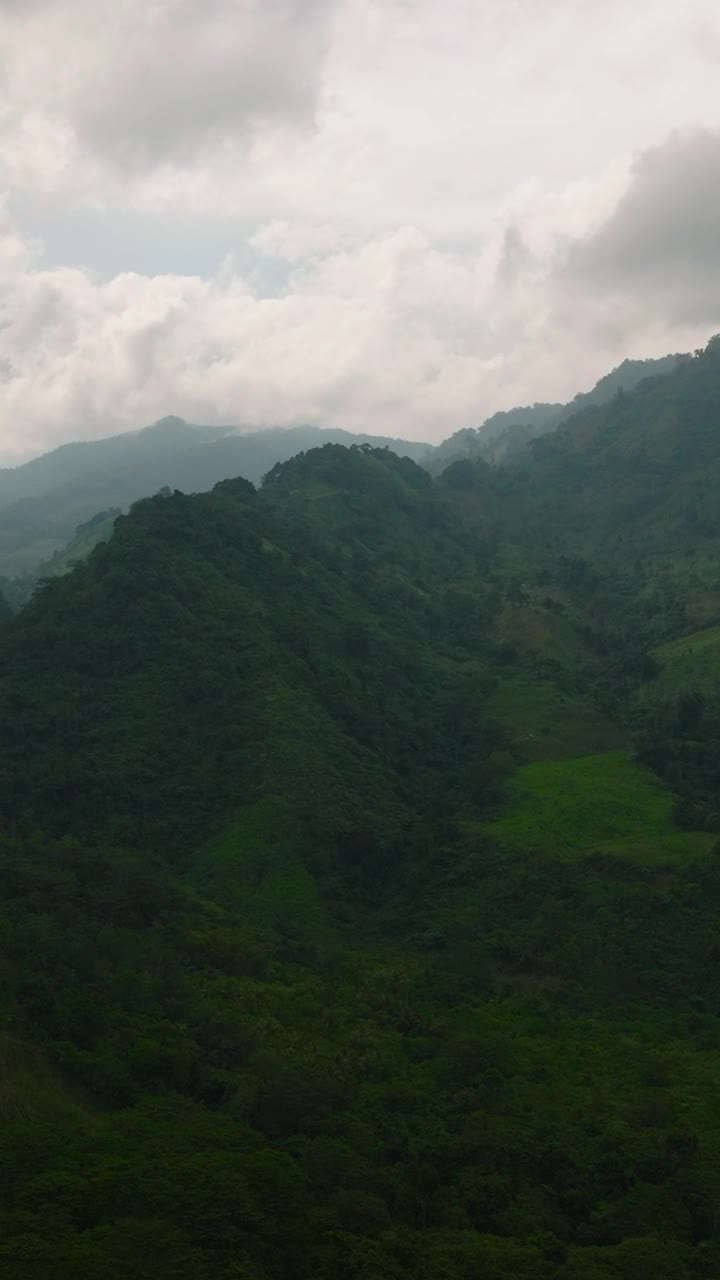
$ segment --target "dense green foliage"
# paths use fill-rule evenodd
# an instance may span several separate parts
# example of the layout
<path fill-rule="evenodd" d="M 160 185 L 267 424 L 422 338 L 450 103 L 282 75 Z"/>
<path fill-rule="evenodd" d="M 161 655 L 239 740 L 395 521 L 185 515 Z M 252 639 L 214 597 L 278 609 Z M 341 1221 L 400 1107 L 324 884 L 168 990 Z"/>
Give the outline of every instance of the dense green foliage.
<path fill-rule="evenodd" d="M 110 508 L 126 508 L 133 502 L 166 487 L 195 491 L 207 490 L 222 479 L 242 475 L 257 483 L 272 465 L 303 450 L 334 441 L 348 445 L 370 441 L 368 436 L 309 426 L 237 433 L 237 429 L 194 426 L 171 416 L 141 431 L 105 439 L 67 444 L 18 467 L 0 469 L 0 574 L 18 579 L 18 604 L 27 599 L 27 579 L 36 576 L 40 565 L 54 573 L 58 566 L 47 565 L 75 539 L 75 530 Z M 373 443 L 388 445 L 418 460 L 427 451 L 426 444 L 373 438 Z M 90 551 L 90 527 L 86 527 L 82 555 Z M 96 542 L 105 536 L 104 530 L 95 528 Z"/>
<path fill-rule="evenodd" d="M 480 429 L 457 433 L 439 446 L 309 426 L 251 431 L 193 426 L 176 417 L 167 418 L 144 430 L 107 439 L 69 444 L 15 468 L 0 469 L 0 575 L 15 581 L 6 593 L 16 609 L 26 602 L 38 578 L 64 571 L 110 533 L 98 516 L 111 509 L 126 509 L 133 502 L 165 487 L 195 492 L 207 490 L 223 479 L 241 475 L 256 483 L 277 462 L 326 443 L 384 445 L 427 466 L 435 475 L 458 456 L 486 457 L 495 462 L 506 458 L 531 438 L 553 430 L 584 406 L 607 402 L 620 388 L 630 390 L 647 376 L 666 374 L 686 357 L 670 356 L 655 361 L 626 361 L 588 392 L 579 394 L 569 405 L 537 405 L 494 415 Z"/>
<path fill-rule="evenodd" d="M 512 459 L 528 442 L 551 433 L 585 409 L 611 402 L 618 393 L 632 391 L 646 379 L 665 376 L 690 359 L 688 355 L 674 354 L 657 359 L 625 360 L 615 369 L 600 379 L 590 391 L 578 393 L 569 403 L 537 403 L 495 413 L 478 428 L 464 429 L 455 433 L 442 443 L 426 461 L 434 473 L 460 458 L 482 458 L 495 464 Z"/>
<path fill-rule="evenodd" d="M 713 570 L 710 488 L 719 457 L 708 416 L 719 374 L 713 349 L 666 378 L 583 414 L 526 462 L 494 471 L 483 462 L 459 461 L 436 482 L 414 463 L 380 448 L 327 446 L 272 467 L 261 489 L 230 479 L 204 495 L 163 494 L 137 504 L 83 564 L 43 586 L 0 634 L 0 927 L 2 935 L 0 1265 L 8 1280 L 132 1280 L 143 1275 L 185 1280 L 714 1280 L 720 1272 L 720 1124 L 715 1103 L 720 1052 L 720 989 L 717 982 L 720 870 L 713 812 L 720 738 Z M 676 485 L 648 481 L 640 457 L 672 458 Z M 707 475 L 708 496 L 689 532 L 683 512 Z M 634 458 L 636 507 L 619 459 Z"/>
<path fill-rule="evenodd" d="M 77 563 L 85 559 L 95 546 L 111 537 L 116 519 L 121 513 L 121 508 L 112 508 L 107 511 L 99 512 L 89 520 L 78 526 L 69 542 L 33 570 L 9 581 L 5 580 L 4 585 L 9 606 L 15 613 L 28 602 L 38 585 L 48 578 L 64 575 Z"/>
<path fill-rule="evenodd" d="M 523 463 L 498 473 L 498 482 L 516 521 L 525 506 L 528 532 L 539 531 L 553 548 L 583 552 L 609 561 L 620 553 L 633 564 L 649 556 L 687 556 L 692 561 L 706 553 L 717 534 L 716 497 L 720 455 L 717 448 L 717 409 L 720 386 L 720 339 L 714 339 L 702 354 L 680 364 L 675 372 L 645 381 L 631 396 L 620 392 L 609 405 L 587 408 L 557 431 L 531 443 Z"/>

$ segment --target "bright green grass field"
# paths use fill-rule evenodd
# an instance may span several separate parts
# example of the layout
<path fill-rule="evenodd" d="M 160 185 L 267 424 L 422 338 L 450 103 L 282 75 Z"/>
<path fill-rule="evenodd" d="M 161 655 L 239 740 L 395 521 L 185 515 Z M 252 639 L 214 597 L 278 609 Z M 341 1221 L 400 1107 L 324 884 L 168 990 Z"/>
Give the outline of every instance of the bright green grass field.
<path fill-rule="evenodd" d="M 676 865 L 708 851 L 716 841 L 714 834 L 679 831 L 671 819 L 672 799 L 649 771 L 637 764 L 629 753 L 616 751 L 570 759 L 538 762 L 523 767 L 510 779 L 506 814 L 484 828 L 518 845 L 545 850 L 558 856 L 575 857 L 594 852 L 612 853 L 646 865 Z"/>

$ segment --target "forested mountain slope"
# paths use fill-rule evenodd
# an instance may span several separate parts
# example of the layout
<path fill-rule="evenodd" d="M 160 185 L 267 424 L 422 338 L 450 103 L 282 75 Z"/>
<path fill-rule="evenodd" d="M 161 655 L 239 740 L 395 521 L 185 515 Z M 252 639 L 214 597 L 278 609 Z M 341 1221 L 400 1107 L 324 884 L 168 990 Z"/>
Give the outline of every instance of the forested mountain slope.
<path fill-rule="evenodd" d="M 102 546 L 66 580 L 50 583 L 20 616 L 6 638 L 5 661 L 14 676 L 3 687 L 6 754 L 27 789 L 29 822 L 46 812 L 58 831 L 116 832 L 136 843 L 158 838 L 193 840 L 213 816 L 270 788 L 277 795 L 291 785 L 293 751 L 302 776 L 300 799 L 312 764 L 303 740 L 319 742 L 316 783 L 323 786 L 337 768 L 357 768 L 383 792 L 389 787 L 387 759 L 394 704 L 409 698 L 437 732 L 437 688 L 422 643 L 436 604 L 428 589 L 450 562 L 460 580 L 475 564 L 469 541 L 436 500 L 425 471 L 382 450 L 365 453 L 331 448 L 274 472 L 262 496 L 245 480 L 226 481 L 210 495 L 159 497 L 142 503 L 118 523 L 112 543 Z M 54 740 L 60 722 L 74 749 L 58 760 Z M 196 824 L 189 819 L 189 804 L 200 806 Z M 426 523 L 430 547 L 418 547 Z M 427 751 L 439 751 L 428 729 Z"/>
<path fill-rule="evenodd" d="M 686 822 L 719 829 L 720 749 L 720 575 L 720 340 L 714 338 L 705 350 L 667 376 L 643 382 L 633 393 L 616 397 L 611 404 L 586 410 L 554 433 L 532 443 L 516 463 L 494 469 L 482 461 L 456 462 L 440 479 L 468 527 L 491 529 L 499 543 L 515 549 L 505 560 L 519 584 L 529 564 L 543 565 L 542 574 L 550 582 L 563 562 L 595 617 L 594 647 L 606 665 L 623 664 L 657 674 L 638 691 L 627 690 L 624 713 L 641 744 L 641 758 L 653 766 L 681 799 L 678 811 Z"/>
<path fill-rule="evenodd" d="M 532 522 L 559 546 L 570 546 L 610 559 L 626 544 L 635 556 L 686 553 L 696 556 L 717 536 L 717 482 L 720 475 L 718 436 L 720 429 L 720 339 L 713 340 L 704 352 L 665 377 L 648 381 L 631 394 L 616 397 L 611 404 L 587 410 L 558 431 L 531 444 L 525 462 L 512 470 L 512 494 L 526 494 Z"/>
<path fill-rule="evenodd" d="M 637 360 L 626 359 L 616 368 L 600 379 L 590 391 L 578 393 L 569 403 L 540 403 L 495 413 L 477 428 L 464 429 L 449 437 L 428 457 L 428 464 L 434 474 L 457 459 L 470 457 L 498 463 L 512 459 L 529 441 L 547 435 L 586 409 L 611 402 L 618 393 L 632 391 L 647 379 L 667 375 L 692 358 L 688 355 L 674 354 L 655 359 Z"/>
<path fill-rule="evenodd" d="M 233 427 L 213 428 L 193 425 L 171 416 L 144 430 L 100 440 L 70 443 L 16 468 L 0 469 L 0 575 L 10 578 L 31 572 L 71 540 L 77 527 L 109 508 L 122 508 L 165 487 L 195 492 L 207 490 L 222 479 L 241 475 L 256 483 L 271 466 L 301 451 L 334 441 L 348 444 L 365 442 L 371 437 L 309 426 L 238 433 Z M 387 445 L 417 459 L 428 449 L 426 444 L 373 438 L 374 445 Z"/>
<path fill-rule="evenodd" d="M 112 535 L 116 518 L 122 513 L 121 508 L 112 508 L 107 511 L 102 511 L 78 526 L 69 541 L 46 560 L 39 563 L 33 570 L 11 579 L 1 579 L 6 598 L 12 611 L 16 612 L 26 604 L 39 584 L 47 578 L 59 576 L 68 572 L 77 563 L 85 559 L 99 542 L 107 541 Z"/>
<path fill-rule="evenodd" d="M 653 698 L 661 663 L 649 653 L 657 638 L 616 565 L 578 556 L 541 527 L 533 487 L 523 475 L 461 464 L 436 485 L 421 468 L 382 449 L 328 446 L 273 468 L 259 493 L 244 480 L 225 481 L 208 494 L 159 496 L 137 504 L 86 562 L 41 589 L 17 618 L 0 628 L 0 899 L 2 906 L 0 1263 L 8 1279 L 327 1280 L 713 1280 L 720 1270 L 716 1217 L 720 1140 L 715 1094 L 720 1048 L 720 999 L 716 975 L 720 873 L 715 834 L 677 812 L 677 792 L 636 756 L 639 708 Z M 677 644 L 684 624 L 663 613 L 665 644 Z"/>
<path fill-rule="evenodd" d="M 482 458 L 497 464 L 515 457 L 529 440 L 553 430 L 584 408 L 609 401 L 621 389 L 629 391 L 651 375 L 665 375 L 691 357 L 675 355 L 656 360 L 625 361 L 587 393 L 581 393 L 568 405 L 539 404 L 493 415 L 479 429 L 459 431 L 438 446 L 308 426 L 243 432 L 231 427 L 198 427 L 171 416 L 141 431 L 99 440 L 68 444 L 16 468 L 0 469 L 0 583 L 16 609 L 28 599 L 39 577 L 64 571 L 110 531 L 98 518 L 167 487 L 188 492 L 208 491 L 220 480 L 240 475 L 257 483 L 273 465 L 300 452 L 330 442 L 388 447 L 421 463 L 435 475 L 458 457 Z"/>

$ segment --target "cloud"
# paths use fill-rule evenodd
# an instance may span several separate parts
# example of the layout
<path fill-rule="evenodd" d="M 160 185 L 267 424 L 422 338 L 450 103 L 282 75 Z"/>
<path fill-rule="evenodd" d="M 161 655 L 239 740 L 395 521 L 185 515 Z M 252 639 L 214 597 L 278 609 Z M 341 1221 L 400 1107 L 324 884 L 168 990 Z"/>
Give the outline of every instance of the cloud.
<path fill-rule="evenodd" d="M 0 0 L 1 75 L 6 97 L 5 128 L 23 178 L 22 163 L 27 136 L 61 139 L 68 167 L 89 159 L 99 167 L 133 175 L 165 166 L 189 165 L 215 151 L 220 161 L 240 162 L 243 148 L 275 129 L 298 130 L 313 124 L 335 0 L 154 0 L 128 0 L 106 7 L 93 0 Z"/>
<path fill-rule="evenodd" d="M 0 451 L 35 452 L 65 439 L 133 428 L 169 412 L 204 421 L 288 423 L 306 420 L 434 439 L 520 401 L 569 397 L 623 358 L 697 346 L 720 322 L 712 285 L 720 265 L 713 219 L 720 195 L 716 52 L 720 44 L 720 16 L 713 0 L 640 0 L 631 11 L 619 0 L 515 0 L 168 0 L 0 0 L 0 188 L 14 217 L 0 216 Z M 55 225 L 42 253 L 33 241 L 49 225 Z"/>
<path fill-rule="evenodd" d="M 39 268 L 33 251 L 5 216 L 0 225 L 0 274 L 3 396 L 0 402 L 0 452 L 32 453 L 71 437 L 94 437 L 136 427 L 172 411 L 195 421 L 290 425 L 302 421 L 437 440 L 460 426 L 476 424 L 496 408 L 543 398 L 569 397 L 625 357 L 698 346 L 720 322 L 720 302 L 713 295 L 718 246 L 707 216 L 720 137 L 705 134 L 676 140 L 637 159 L 620 199 L 603 215 L 618 174 L 598 183 L 595 203 L 586 187 L 544 199 L 537 188 L 515 195 L 495 232 L 474 248 L 445 246 L 410 224 L 361 239 L 323 221 L 315 226 L 270 223 L 253 237 L 264 253 L 275 252 L 291 264 L 283 293 L 267 297 L 229 259 L 213 277 L 124 273 L 104 281 L 81 270 Z M 597 210 L 584 233 L 574 231 L 580 208 Z M 662 213 L 657 206 L 667 195 L 670 206 Z"/>
<path fill-rule="evenodd" d="M 718 322 L 718 298 L 717 281 L 720 274 L 720 131 L 701 130 L 676 136 L 636 157 L 628 187 L 613 213 L 596 232 L 570 250 L 566 265 L 567 276 L 578 293 L 625 296 L 636 310 L 648 312 L 660 308 L 663 315 L 671 314 L 675 323 L 705 324 Z"/>
<path fill-rule="evenodd" d="M 171 219 L 178 208 L 254 219 L 259 223 L 333 217 L 352 223 L 363 233 L 410 221 L 437 235 L 471 235 L 520 184 L 535 180 L 558 189 L 603 171 L 636 147 L 662 138 L 672 128 L 717 119 L 716 62 L 711 52 L 720 44 L 720 15 L 713 0 L 641 0 L 630 10 L 618 0 L 599 6 L 591 0 L 485 0 L 285 0 L 120 0 L 108 6 L 93 0 L 0 0 L 0 178 L 15 190 L 51 193 L 67 207 L 83 205 L 163 209 Z"/>
<path fill-rule="evenodd" d="M 250 246 L 266 255 L 288 263 L 299 263 L 304 260 L 318 258 L 357 244 L 363 238 L 347 229 L 339 228 L 337 224 L 329 221 L 274 219 L 269 223 L 263 225 L 249 237 Z"/>
<path fill-rule="evenodd" d="M 0 449 L 26 453 L 70 437 L 98 436 L 134 427 L 170 411 L 201 421 L 289 424 L 308 420 L 422 435 L 452 424 L 459 396 L 467 402 L 469 385 L 478 375 L 466 342 L 475 307 L 477 264 L 433 248 L 421 233 L 408 227 L 345 252 L 325 254 L 315 265 L 297 268 L 283 297 L 258 297 L 229 262 L 215 277 L 122 275 L 101 283 L 82 271 L 33 269 L 29 252 L 7 224 L 0 245 L 5 303 L 3 313 L 4 386 L 0 409 Z"/>

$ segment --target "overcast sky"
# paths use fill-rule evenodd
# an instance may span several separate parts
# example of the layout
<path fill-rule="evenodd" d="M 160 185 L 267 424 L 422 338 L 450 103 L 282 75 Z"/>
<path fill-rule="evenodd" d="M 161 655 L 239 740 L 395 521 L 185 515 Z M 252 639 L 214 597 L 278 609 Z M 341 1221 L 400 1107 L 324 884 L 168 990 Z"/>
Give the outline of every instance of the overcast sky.
<path fill-rule="evenodd" d="M 710 0 L 339 0 L 0 0 L 0 457 L 26 456 L 67 440 L 133 429 L 168 413 L 207 423 L 290 424 L 306 421 L 435 440 L 513 404 L 569 397 L 625 358 L 695 348 L 720 328 L 720 5 Z"/>

